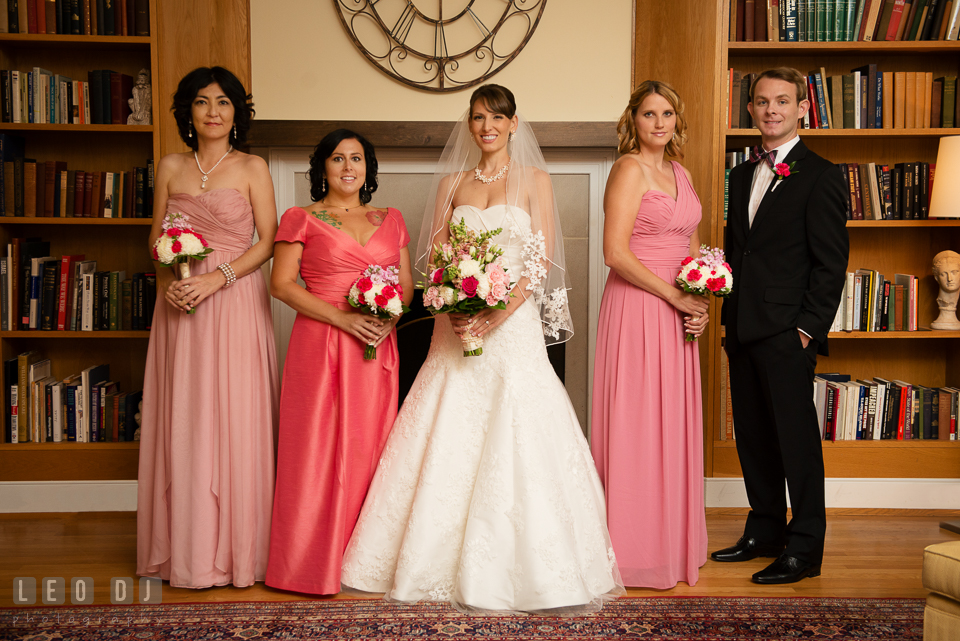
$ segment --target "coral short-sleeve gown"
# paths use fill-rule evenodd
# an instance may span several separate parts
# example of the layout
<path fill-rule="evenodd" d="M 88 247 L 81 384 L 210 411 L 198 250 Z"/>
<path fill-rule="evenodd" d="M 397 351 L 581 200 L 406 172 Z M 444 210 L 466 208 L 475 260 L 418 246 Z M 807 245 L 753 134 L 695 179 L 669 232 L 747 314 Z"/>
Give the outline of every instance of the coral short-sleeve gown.
<path fill-rule="evenodd" d="M 155 309 L 145 372 L 138 483 L 137 574 L 169 579 L 171 586 L 197 588 L 231 584 L 242 588 L 265 579 L 274 485 L 274 446 L 279 388 L 270 300 L 263 276 L 258 269 L 201 302 L 191 316 L 172 307 L 160 296 Z M 214 271 L 220 263 L 236 260 L 251 247 L 255 227 L 252 205 L 236 189 L 218 189 L 195 196 L 174 193 L 167 201 L 167 211 L 187 214 L 191 226 L 205 238 L 214 251 L 201 261 L 190 261 L 193 276 Z"/>
<path fill-rule="evenodd" d="M 661 298 L 633 285 L 611 270 L 603 295 L 599 320 L 593 390 L 591 436 L 594 459 L 606 493 L 609 530 L 625 585 L 663 589 L 674 587 L 680 581 L 695 585 L 700 567 L 706 562 L 707 542 L 704 511 L 703 484 L 701 392 L 698 343 L 684 341 L 683 314 Z M 680 165 L 672 163 L 678 191 L 676 201 L 658 190 L 649 190 L 643 196 L 630 241 L 631 250 L 644 265 L 669 284 L 675 282 L 682 260 L 689 254 L 691 237 L 701 220 L 701 207 L 696 194 Z"/>
<path fill-rule="evenodd" d="M 364 344 L 353 336 L 329 324 L 297 314 L 284 366 L 280 408 L 280 427 L 278 468 L 267 582 L 271 587 L 316 594 L 332 594 L 340 591 L 341 560 L 359 514 L 385 442 L 397 413 L 399 387 L 396 330 L 377 349 L 377 360 L 363 360 Z M 390 207 L 386 218 L 365 245 L 360 245 L 353 237 L 295 206 L 283 215 L 275 241 L 303 243 L 300 274 L 309 292 L 341 310 L 350 308 L 345 299 L 351 285 L 369 265 L 400 266 L 400 252 L 411 240 L 400 212 Z"/>

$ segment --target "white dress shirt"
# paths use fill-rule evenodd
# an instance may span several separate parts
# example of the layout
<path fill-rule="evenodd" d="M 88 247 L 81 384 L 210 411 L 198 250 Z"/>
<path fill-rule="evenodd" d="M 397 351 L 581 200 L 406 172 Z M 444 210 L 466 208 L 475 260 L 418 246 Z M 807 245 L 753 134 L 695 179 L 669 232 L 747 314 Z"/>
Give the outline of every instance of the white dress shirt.
<path fill-rule="evenodd" d="M 761 161 L 756 164 L 748 206 L 749 225 L 752 225 L 760 204 L 776 174 L 765 161 Z M 777 151 L 774 160 L 775 164 L 783 161 L 800 140 L 799 134 L 789 141 L 771 151 Z M 798 328 L 805 336 L 812 337 L 809 333 L 802 329 Z"/>
<path fill-rule="evenodd" d="M 765 161 L 761 161 L 756 164 L 748 206 L 748 218 L 751 227 L 761 202 L 776 174 Z M 777 152 L 773 162 L 781 163 L 800 140 L 799 134 L 789 141 L 771 151 Z"/>

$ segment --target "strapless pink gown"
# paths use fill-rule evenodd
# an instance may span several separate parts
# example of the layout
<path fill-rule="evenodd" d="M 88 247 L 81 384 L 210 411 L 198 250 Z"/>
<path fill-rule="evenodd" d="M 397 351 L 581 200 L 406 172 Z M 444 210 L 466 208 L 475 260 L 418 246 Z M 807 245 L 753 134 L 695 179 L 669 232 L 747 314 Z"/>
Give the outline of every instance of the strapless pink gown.
<path fill-rule="evenodd" d="M 201 302 L 192 316 L 176 310 L 159 295 L 155 310 L 145 371 L 138 483 L 137 574 L 167 578 L 172 586 L 196 588 L 232 584 L 241 588 L 265 579 L 274 485 L 274 441 L 279 393 L 277 364 L 269 296 L 259 269 Z M 215 249 L 202 261 L 190 261 L 192 275 L 216 271 L 217 265 L 237 259 L 250 248 L 255 229 L 251 204 L 235 189 L 220 189 L 198 195 L 176 194 L 167 199 L 167 212 L 181 212 L 189 216 L 189 223 Z"/>
<path fill-rule="evenodd" d="M 272 587 L 314 594 L 339 593 L 342 556 L 356 523 L 385 442 L 397 415 L 399 386 L 396 330 L 377 349 L 377 360 L 363 360 L 364 344 L 353 336 L 332 325 L 297 314 L 284 366 L 281 404 L 277 483 L 266 584 Z M 399 266 L 401 251 L 410 240 L 402 215 L 393 208 L 364 246 L 344 232 L 318 220 L 297 206 L 284 212 L 275 241 L 303 244 L 300 274 L 311 294 L 341 309 L 350 308 L 345 299 L 351 285 L 369 265 Z"/>
<path fill-rule="evenodd" d="M 703 490 L 701 383 L 697 342 L 684 341 L 683 315 L 662 299 L 631 284 L 611 270 L 604 290 L 599 320 L 593 390 L 591 437 L 593 454 L 606 494 L 609 530 L 625 586 L 671 589 L 679 580 L 694 586 L 707 553 Z M 644 194 L 630 241 L 630 249 L 644 265 L 669 284 L 674 282 L 683 259 L 689 254 L 690 239 L 701 219 L 701 206 L 693 188 L 679 164 L 673 163 L 678 192 L 676 201 L 660 191 L 650 190 Z"/>

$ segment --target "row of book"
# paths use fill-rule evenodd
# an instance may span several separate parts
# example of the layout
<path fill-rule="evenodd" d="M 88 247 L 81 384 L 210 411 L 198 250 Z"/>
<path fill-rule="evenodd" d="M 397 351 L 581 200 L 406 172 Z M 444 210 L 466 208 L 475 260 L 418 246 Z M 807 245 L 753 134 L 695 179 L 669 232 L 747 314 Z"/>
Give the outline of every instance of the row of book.
<path fill-rule="evenodd" d="M 955 0 L 730 0 L 729 41 L 809 42 L 957 40 L 960 35 L 960 4 Z"/>
<path fill-rule="evenodd" d="M 957 421 L 960 410 L 960 390 L 953 387 L 929 387 L 876 377 L 872 379 L 852 381 L 849 375 L 820 373 L 814 378 L 814 398 L 822 440 L 828 441 L 863 440 L 957 440 Z M 736 440 L 736 435 L 730 390 L 729 367 L 726 353 L 721 349 L 721 424 L 718 436 L 720 440 Z"/>
<path fill-rule="evenodd" d="M 138 440 L 137 421 L 142 392 L 121 392 L 117 382 L 110 380 L 109 364 L 88 367 L 81 372 L 60 380 L 52 375 L 52 362 L 35 351 L 28 351 L 4 362 L 4 443 L 45 442 L 110 442 Z"/>
<path fill-rule="evenodd" d="M 936 163 L 913 162 L 891 165 L 875 163 L 841 163 L 837 165 L 848 188 L 847 220 L 921 220 L 929 218 L 929 206 L 936 170 Z M 724 210 L 724 220 L 727 216 L 729 184 L 729 169 L 749 160 L 749 148 L 742 151 L 727 152 L 726 159 Z"/>
<path fill-rule="evenodd" d="M 809 129 L 892 129 L 953 128 L 960 125 L 960 103 L 957 99 L 957 76 L 933 77 L 933 72 L 881 72 L 874 63 L 855 68 L 850 73 L 827 76 L 823 67 L 806 76 L 810 108 L 803 118 L 802 127 Z M 758 74 L 728 69 L 727 128 L 754 128 L 754 122 L 748 111 L 750 89 Z"/>
<path fill-rule="evenodd" d="M 50 256 L 49 242 L 36 239 L 13 238 L 7 246 L 7 255 L 0 258 L 0 330 L 85 331 L 119 331 L 151 329 L 156 297 L 156 273 L 138 273 L 127 279 L 125 271 L 98 271 L 96 260 L 86 260 L 85 255 Z"/>
<path fill-rule="evenodd" d="M 851 380 L 850 375 L 832 374 L 818 374 L 814 380 L 814 396 L 822 438 L 827 441 L 860 440 L 957 440 L 957 419 L 960 390 L 950 387 L 936 388 L 876 377 L 869 380 Z"/>
<path fill-rule="evenodd" d="M 6 11 L 0 10 L 0 33 L 124 36 L 150 36 L 149 0 L 6 0 Z"/>
<path fill-rule="evenodd" d="M 35 66 L 31 71 L 0 69 L 0 121 L 11 123 L 59 124 L 107 124 L 126 125 L 131 112 L 130 102 L 132 98 L 134 82 L 131 76 L 109 70 L 92 70 L 87 73 L 87 80 L 78 80 Z"/>
<path fill-rule="evenodd" d="M 151 218 L 154 186 L 154 167 L 152 159 L 147 160 L 144 167 L 133 167 L 129 171 L 113 172 L 95 172 L 69 169 L 66 161 L 37 161 L 25 157 L 25 143 L 22 137 L 0 132 L 0 216 L 51 217 Z"/>
<path fill-rule="evenodd" d="M 917 317 L 919 280 L 917 276 L 906 274 L 895 274 L 891 281 L 875 270 L 859 269 L 855 272 L 847 272 L 843 291 L 836 315 L 830 331 L 835 332 L 851 332 L 918 331 Z"/>

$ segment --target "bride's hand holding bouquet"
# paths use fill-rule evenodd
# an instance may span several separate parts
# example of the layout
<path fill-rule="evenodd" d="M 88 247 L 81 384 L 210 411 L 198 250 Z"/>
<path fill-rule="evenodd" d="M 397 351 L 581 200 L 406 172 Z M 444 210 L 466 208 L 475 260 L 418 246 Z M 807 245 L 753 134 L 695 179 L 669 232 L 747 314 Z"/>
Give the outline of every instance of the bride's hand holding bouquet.
<path fill-rule="evenodd" d="M 501 229 L 478 233 L 468 228 L 462 219 L 459 223 L 449 222 L 450 239 L 441 245 L 434 246 L 424 286 L 424 307 L 433 314 L 451 313 L 454 321 L 462 325 L 465 316 L 473 317 L 466 329 L 476 322 L 478 315 L 488 316 L 491 310 L 505 310 L 511 287 L 510 278 L 500 259 L 504 251 L 490 240 L 500 233 Z M 468 331 L 460 331 L 465 356 L 474 356 L 482 354 L 483 338 Z M 489 324 L 489 319 L 483 318 L 482 322 Z"/>

